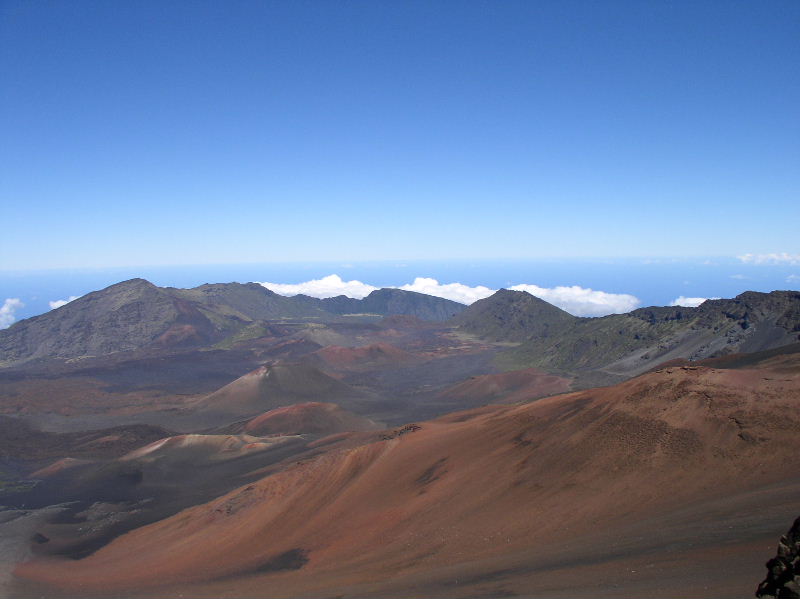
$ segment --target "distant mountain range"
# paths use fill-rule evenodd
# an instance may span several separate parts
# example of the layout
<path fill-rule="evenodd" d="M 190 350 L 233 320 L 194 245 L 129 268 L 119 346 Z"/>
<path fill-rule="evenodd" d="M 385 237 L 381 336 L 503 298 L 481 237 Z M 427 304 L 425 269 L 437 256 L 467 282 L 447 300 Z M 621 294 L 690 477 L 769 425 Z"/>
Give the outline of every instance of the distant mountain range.
<path fill-rule="evenodd" d="M 733 299 L 708 300 L 698 307 L 653 307 L 597 318 L 579 318 L 525 292 L 502 290 L 468 307 L 450 300 L 398 289 L 379 289 L 360 300 L 343 296 L 321 299 L 300 295 L 285 298 L 256 283 L 207 284 L 191 289 L 161 288 L 143 279 L 132 279 L 89 294 L 45 314 L 24 320 L 0 332 L 0 366 L 14 366 L 38 359 L 71 360 L 128 351 L 181 351 L 200 348 L 227 349 L 235 344 L 286 333 L 280 327 L 292 324 L 306 326 L 307 338 L 318 340 L 324 345 L 335 344 L 339 336 L 330 326 L 338 322 L 369 322 L 385 317 L 414 317 L 400 326 L 420 326 L 420 319 L 491 342 L 509 344 L 495 360 L 504 371 L 535 367 L 552 374 L 578 376 L 578 387 L 613 382 L 645 372 L 662 362 L 674 359 L 696 360 L 739 352 L 759 351 L 797 342 L 800 335 L 800 291 L 746 292 Z"/>
<path fill-rule="evenodd" d="M 256 283 L 207 284 L 191 289 L 161 288 L 143 279 L 131 279 L 88 294 L 50 312 L 21 321 L 0 332 L 0 366 L 16 364 L 39 358 L 72 359 L 147 348 L 157 349 L 199 347 L 263 336 L 268 332 L 268 321 L 283 321 L 291 319 L 326 322 L 350 315 L 369 315 L 379 317 L 391 315 L 407 315 L 430 321 L 444 321 L 465 309 L 464 305 L 445 299 L 397 289 L 379 289 L 360 300 L 343 296 L 321 299 L 302 295 L 283 297 Z"/>

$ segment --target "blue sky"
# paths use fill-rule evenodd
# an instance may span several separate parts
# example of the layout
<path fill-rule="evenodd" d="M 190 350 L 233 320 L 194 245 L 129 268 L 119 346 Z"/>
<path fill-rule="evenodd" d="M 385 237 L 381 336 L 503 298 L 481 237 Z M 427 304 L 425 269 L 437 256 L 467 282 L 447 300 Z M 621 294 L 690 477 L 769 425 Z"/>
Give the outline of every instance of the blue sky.
<path fill-rule="evenodd" d="M 0 5 L 0 270 L 308 261 L 527 259 L 582 257 L 734 256 L 798 251 L 800 160 L 800 3 L 793 1 L 748 2 L 538 1 L 378 1 L 74 2 L 1 0 Z"/>

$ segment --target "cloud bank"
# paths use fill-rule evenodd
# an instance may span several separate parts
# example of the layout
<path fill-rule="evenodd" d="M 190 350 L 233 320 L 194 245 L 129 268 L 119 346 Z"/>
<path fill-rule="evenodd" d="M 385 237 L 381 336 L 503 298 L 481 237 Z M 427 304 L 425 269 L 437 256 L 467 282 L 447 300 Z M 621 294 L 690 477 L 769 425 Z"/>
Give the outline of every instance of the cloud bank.
<path fill-rule="evenodd" d="M 545 288 L 530 284 L 520 284 L 508 288 L 514 290 L 525 291 L 550 303 L 576 316 L 600 316 L 615 313 L 625 313 L 638 307 L 641 301 L 633 295 L 610 293 L 577 286 L 562 286 L 551 288 Z M 333 297 L 339 295 L 361 299 L 378 288 L 357 280 L 345 281 L 338 275 L 333 274 L 325 277 L 297 284 L 284 284 L 264 282 L 260 284 L 279 294 L 288 296 L 303 294 L 319 298 Z M 444 284 L 433 278 L 417 277 L 414 281 L 394 288 L 422 293 L 455 301 L 468 305 L 493 294 L 497 290 L 479 285 L 474 287 L 458 283 L 450 283 Z"/>
<path fill-rule="evenodd" d="M 68 303 L 73 301 L 80 296 L 69 296 L 69 298 L 65 300 L 61 299 L 59 300 L 49 301 L 50 310 L 58 308 Z"/>
<path fill-rule="evenodd" d="M 0 306 L 0 329 L 6 329 L 14 323 L 16 319 L 15 314 L 16 310 L 24 306 L 20 299 L 16 298 L 6 298 L 2 306 Z"/>
<path fill-rule="evenodd" d="M 615 313 L 626 313 L 638 307 L 640 303 L 639 299 L 633 295 L 608 293 L 578 286 L 559 286 L 552 288 L 544 288 L 528 284 L 521 284 L 510 287 L 511 290 L 525 291 L 576 316 L 600 316 Z"/>
<path fill-rule="evenodd" d="M 713 297 L 709 298 L 701 297 L 690 297 L 680 296 L 669 303 L 670 306 L 691 307 L 696 307 L 698 306 L 707 300 L 712 299 L 721 299 L 718 297 Z"/>
<path fill-rule="evenodd" d="M 280 295 L 289 296 L 302 294 L 318 298 L 325 298 L 343 295 L 353 298 L 362 299 L 378 288 L 356 280 L 346 281 L 342 280 L 340 276 L 333 274 L 325 277 L 297 284 L 284 284 L 265 282 L 258 283 Z"/>
<path fill-rule="evenodd" d="M 800 254 L 792 254 L 785 252 L 780 253 L 757 254 L 749 253 L 737 257 L 744 263 L 758 265 L 795 265 L 800 264 Z"/>
<path fill-rule="evenodd" d="M 472 287 L 459 283 L 441 284 L 436 279 L 430 278 L 416 277 L 413 283 L 397 287 L 402 290 L 417 292 L 444 298 L 468 305 L 473 303 L 478 300 L 491 296 L 496 291 L 487 287 L 481 286 Z"/>

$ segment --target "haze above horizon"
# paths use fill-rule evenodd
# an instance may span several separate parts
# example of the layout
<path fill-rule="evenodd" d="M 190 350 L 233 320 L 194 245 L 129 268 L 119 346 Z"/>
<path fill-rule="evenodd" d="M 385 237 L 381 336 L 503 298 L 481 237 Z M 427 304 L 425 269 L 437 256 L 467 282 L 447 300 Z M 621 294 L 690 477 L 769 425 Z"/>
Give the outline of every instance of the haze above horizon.
<path fill-rule="evenodd" d="M 800 82 L 794 60 L 800 49 L 800 4 L 793 2 L 752 3 L 530 2 L 273 2 L 61 3 L 5 1 L 0 8 L 0 194 L 3 206 L 0 270 L 318 260 L 515 259 L 592 256 L 681 256 L 797 253 Z"/>

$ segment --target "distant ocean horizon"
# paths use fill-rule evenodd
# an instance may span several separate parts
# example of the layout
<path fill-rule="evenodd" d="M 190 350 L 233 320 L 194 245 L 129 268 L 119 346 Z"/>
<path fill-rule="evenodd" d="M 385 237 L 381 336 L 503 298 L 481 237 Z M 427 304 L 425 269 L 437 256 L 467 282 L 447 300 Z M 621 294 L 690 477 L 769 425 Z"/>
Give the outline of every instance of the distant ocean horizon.
<path fill-rule="evenodd" d="M 344 281 L 358 281 L 374 287 L 398 287 L 411 284 L 418 277 L 434 279 L 443 285 L 456 283 L 469 287 L 483 286 L 493 290 L 521 285 L 534 285 L 542 288 L 571 287 L 635 296 L 638 301 L 635 307 L 668 305 L 679 298 L 733 297 L 747 290 L 766 292 L 778 289 L 800 289 L 800 265 L 791 263 L 771 264 L 756 264 L 729 257 L 695 257 L 691 258 L 644 258 L 432 261 L 312 262 L 162 266 L 38 270 L 34 271 L 0 271 L 0 305 L 8 298 L 18 298 L 22 304 L 14 312 L 15 321 L 51 310 L 50 303 L 82 295 L 131 278 L 142 277 L 157 285 L 186 288 L 208 283 L 241 282 L 265 282 L 297 285 L 336 274 Z"/>

